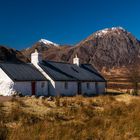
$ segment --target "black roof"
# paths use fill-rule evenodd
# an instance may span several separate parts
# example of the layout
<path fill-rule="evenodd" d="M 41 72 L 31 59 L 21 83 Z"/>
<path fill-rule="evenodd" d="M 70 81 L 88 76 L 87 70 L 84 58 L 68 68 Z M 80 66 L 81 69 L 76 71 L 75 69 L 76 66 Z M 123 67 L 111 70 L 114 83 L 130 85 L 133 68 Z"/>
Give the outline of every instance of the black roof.
<path fill-rule="evenodd" d="M 39 72 L 37 68 L 31 64 L 29 63 L 30 64 L 24 63 L 0 63 L 0 66 L 3 70 L 12 80 L 17 81 L 46 81 L 47 79 Z"/>
<path fill-rule="evenodd" d="M 96 69 L 91 66 L 93 65 L 87 64 L 83 64 L 79 66 L 78 66 L 74 64 L 60 62 L 48 61 L 43 61 L 43 62 L 39 64 L 42 69 L 52 78 L 54 79 L 52 80 L 61 81 L 96 81 L 105 82 L 105 79 L 98 73 Z"/>
<path fill-rule="evenodd" d="M 97 75 L 103 79 L 105 81 L 106 81 L 104 77 L 90 64 L 81 64 L 81 67 Z"/>

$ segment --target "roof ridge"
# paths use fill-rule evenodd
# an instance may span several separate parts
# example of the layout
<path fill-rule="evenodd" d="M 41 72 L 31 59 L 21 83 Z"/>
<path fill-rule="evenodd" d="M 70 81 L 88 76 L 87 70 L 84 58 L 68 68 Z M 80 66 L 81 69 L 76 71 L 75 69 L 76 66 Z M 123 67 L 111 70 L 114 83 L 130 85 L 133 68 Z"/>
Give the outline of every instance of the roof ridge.
<path fill-rule="evenodd" d="M 46 60 L 48 61 L 42 60 L 46 62 L 59 63 L 68 64 L 73 65 L 77 65 L 69 62 L 58 61 Z M 82 63 L 79 65 L 90 65 L 92 64 L 86 63 Z"/>
<path fill-rule="evenodd" d="M 47 64 L 51 65 L 51 67 L 56 68 L 54 69 L 61 73 L 71 78 L 75 78 L 74 79 L 78 80 L 78 79 L 64 72 L 58 68 L 54 66 L 49 63 L 47 63 L 45 60 L 45 64 L 49 65 Z"/>
<path fill-rule="evenodd" d="M 44 62 L 47 62 L 58 63 L 69 64 L 73 64 L 71 63 L 67 62 L 63 62 L 61 61 L 62 62 L 48 60 L 46 61 Z"/>
<path fill-rule="evenodd" d="M 0 62 L 0 64 L 27 64 L 29 63 L 21 62 Z"/>

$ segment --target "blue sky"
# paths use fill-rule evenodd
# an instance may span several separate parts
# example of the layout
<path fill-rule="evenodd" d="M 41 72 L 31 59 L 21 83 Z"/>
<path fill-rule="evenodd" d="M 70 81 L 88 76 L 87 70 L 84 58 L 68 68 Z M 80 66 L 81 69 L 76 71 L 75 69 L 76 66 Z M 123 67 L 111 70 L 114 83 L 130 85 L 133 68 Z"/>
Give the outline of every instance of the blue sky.
<path fill-rule="evenodd" d="M 115 26 L 121 26 L 131 32 L 140 40 L 140 0 L 0 0 L 0 44 L 15 48 L 20 50 L 21 49 L 32 46 L 35 42 L 42 38 L 44 38 L 59 44 L 69 44 L 73 45 L 77 43 L 88 36 L 92 33 L 98 30 Z"/>

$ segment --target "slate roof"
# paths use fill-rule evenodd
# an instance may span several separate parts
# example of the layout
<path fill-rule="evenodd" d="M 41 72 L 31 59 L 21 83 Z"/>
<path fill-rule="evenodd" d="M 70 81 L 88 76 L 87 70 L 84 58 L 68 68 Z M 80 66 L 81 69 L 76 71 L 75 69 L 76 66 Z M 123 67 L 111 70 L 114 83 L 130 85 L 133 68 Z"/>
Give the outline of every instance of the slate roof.
<path fill-rule="evenodd" d="M 3 70 L 12 80 L 17 81 L 47 81 L 47 79 L 39 72 L 37 68 L 31 64 L 29 63 L 30 64 L 24 63 L 0 63 L 0 66 Z"/>
<path fill-rule="evenodd" d="M 83 64 L 79 66 L 78 66 L 74 64 L 60 62 L 48 61 L 43 61 L 43 62 L 39 64 L 42 69 L 52 78 L 54 79 L 52 80 L 59 81 L 96 81 L 105 82 L 105 80 L 92 66 L 92 65 Z"/>
<path fill-rule="evenodd" d="M 103 79 L 105 81 L 106 81 L 104 77 L 90 64 L 81 64 L 81 67 L 97 75 Z"/>

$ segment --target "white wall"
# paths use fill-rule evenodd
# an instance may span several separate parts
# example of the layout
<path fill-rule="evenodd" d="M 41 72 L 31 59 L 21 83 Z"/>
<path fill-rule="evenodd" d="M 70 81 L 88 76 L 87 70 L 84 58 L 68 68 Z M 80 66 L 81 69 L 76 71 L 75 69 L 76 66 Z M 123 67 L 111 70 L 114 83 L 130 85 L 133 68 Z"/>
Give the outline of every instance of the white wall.
<path fill-rule="evenodd" d="M 14 87 L 14 89 L 18 92 L 20 92 L 24 95 L 32 95 L 32 90 L 31 83 L 33 82 L 28 81 L 30 82 L 25 82 L 27 81 L 23 82 L 15 82 Z M 48 81 L 36 81 L 36 95 L 38 95 L 47 96 L 48 94 Z M 44 85 L 42 88 L 42 83 L 44 83 Z"/>
<path fill-rule="evenodd" d="M 103 94 L 105 91 L 105 82 L 97 82 L 97 85 L 98 91 L 96 91 L 95 84 L 95 82 L 82 82 L 82 91 L 83 95 L 85 92 L 87 95 L 96 94 Z M 89 87 L 91 88 L 87 88 L 87 83 L 89 83 Z"/>
<path fill-rule="evenodd" d="M 62 81 L 58 82 L 60 81 L 56 81 L 55 84 L 55 95 L 62 95 L 73 96 L 77 94 L 77 82 L 67 82 L 68 86 L 67 90 L 65 87 L 65 82 Z"/>
<path fill-rule="evenodd" d="M 34 65 L 45 77 L 49 80 L 48 85 L 49 90 L 48 88 L 49 95 L 55 96 L 56 94 L 56 88 L 55 90 L 56 82 L 54 81 L 53 80 L 41 67 L 37 64 L 34 64 Z"/>
<path fill-rule="evenodd" d="M 14 81 L 13 83 L 12 79 L 10 79 L 6 73 L 0 68 L 0 95 L 6 96 L 10 96 L 13 91 L 14 93 L 13 85 L 14 87 Z"/>
<path fill-rule="evenodd" d="M 37 95 L 47 96 L 48 94 L 48 81 L 39 81 L 36 83 L 37 91 Z M 42 85 L 43 83 L 43 87 Z"/>
<path fill-rule="evenodd" d="M 78 93 L 78 91 L 77 82 L 68 82 L 68 89 L 65 89 L 64 87 L 64 83 L 66 82 L 59 81 L 61 82 L 55 81 L 53 81 L 53 80 L 38 64 L 34 64 L 37 69 L 49 80 L 49 95 L 54 96 L 58 95 L 56 94 L 61 94 L 70 96 L 70 95 L 72 96 Z M 81 87 L 82 93 L 93 94 L 97 94 L 95 87 L 95 82 L 90 82 L 90 89 L 87 89 L 87 87 L 86 82 L 82 82 Z M 103 94 L 105 91 L 105 82 L 98 82 L 98 94 Z"/>
<path fill-rule="evenodd" d="M 6 96 L 10 96 L 15 92 L 20 92 L 24 95 L 31 95 L 32 93 L 31 89 L 32 89 L 31 85 L 31 81 L 19 82 L 13 82 L 12 79 L 10 79 L 8 75 L 0 68 L 0 95 Z M 48 81 L 37 81 L 36 84 L 36 95 L 48 95 Z M 44 83 L 44 86 L 42 86 L 42 83 Z"/>
<path fill-rule="evenodd" d="M 65 89 L 64 84 L 66 82 L 59 81 L 55 81 L 41 68 L 38 64 L 34 64 L 35 67 L 49 80 L 49 90 L 48 88 L 49 92 L 49 95 L 52 96 L 56 96 L 57 94 L 61 94 L 69 96 L 72 96 L 77 94 L 77 82 L 68 82 L 68 89 Z"/>
<path fill-rule="evenodd" d="M 99 91 L 98 89 L 99 93 L 100 94 L 104 94 L 105 93 L 106 83 L 104 82 L 98 82 L 98 85 L 99 89 L 98 87 Z"/>
<path fill-rule="evenodd" d="M 81 87 L 82 85 L 82 94 L 84 94 L 84 93 L 89 95 L 90 94 L 96 94 L 95 83 L 96 82 L 82 82 Z M 87 83 L 89 83 L 89 88 L 87 88 Z"/>
<path fill-rule="evenodd" d="M 32 91 L 31 90 L 31 82 L 15 82 L 14 87 L 14 89 L 18 92 L 22 93 L 22 95 L 31 95 Z"/>

